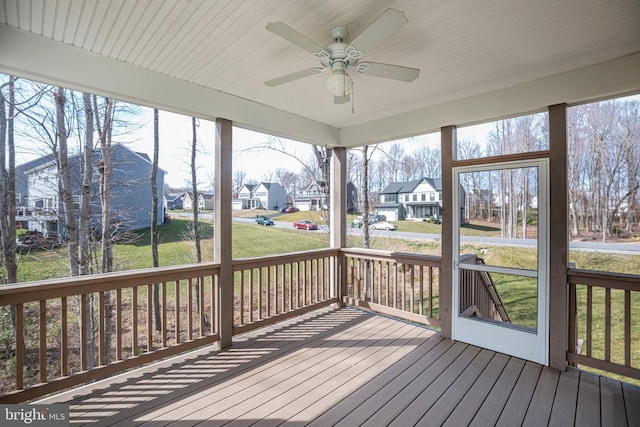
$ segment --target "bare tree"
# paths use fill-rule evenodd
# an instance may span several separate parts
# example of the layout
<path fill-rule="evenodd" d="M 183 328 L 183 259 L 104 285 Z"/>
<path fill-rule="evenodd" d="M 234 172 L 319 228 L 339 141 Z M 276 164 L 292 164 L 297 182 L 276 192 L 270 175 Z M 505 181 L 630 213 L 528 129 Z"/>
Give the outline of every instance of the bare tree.
<path fill-rule="evenodd" d="M 158 109 L 154 109 L 154 144 L 152 170 L 150 179 L 151 185 L 152 200 L 151 207 L 151 246 L 153 267 L 159 267 L 158 241 L 157 212 L 158 199 L 157 182 L 157 176 L 159 156 L 159 114 Z M 153 289 L 154 326 L 156 331 L 160 331 L 162 327 L 161 311 L 160 306 L 160 285 L 154 282 Z"/>
<path fill-rule="evenodd" d="M 246 171 L 241 169 L 239 170 L 235 170 L 233 174 L 232 184 L 233 188 L 233 196 L 234 198 L 238 198 L 238 194 L 244 185 L 247 177 L 246 175 Z"/>
<path fill-rule="evenodd" d="M 93 236 L 91 222 L 91 203 L 92 193 L 91 189 L 93 180 L 93 159 L 94 153 L 93 138 L 94 130 L 93 113 L 94 115 L 91 99 L 91 95 L 87 93 L 83 93 L 84 114 L 85 128 L 84 149 L 83 172 L 80 200 L 79 225 L 79 266 L 80 270 L 79 274 L 84 275 L 91 273 L 91 253 L 93 246 Z"/>
<path fill-rule="evenodd" d="M 199 194 L 197 186 L 197 167 L 196 163 L 197 151 L 197 120 L 194 116 L 192 119 L 192 133 L 191 156 L 191 173 L 193 202 L 193 214 L 192 225 L 194 242 L 196 253 L 196 262 L 201 263 L 202 261 L 200 228 L 198 220 L 199 214 Z"/>
<path fill-rule="evenodd" d="M 76 216 L 76 211 L 73 198 L 71 171 L 68 154 L 67 133 L 65 119 L 65 104 L 66 102 L 65 91 L 62 87 L 58 87 L 55 92 L 56 118 L 56 136 L 58 151 L 57 165 L 59 193 L 63 204 L 67 234 L 68 256 L 71 275 L 79 275 L 78 242 L 78 232 Z"/>
<path fill-rule="evenodd" d="M 0 87 L 0 212 L 0 234 L 2 257 L 0 257 L 0 267 L 4 265 L 6 275 L 0 278 L 5 283 L 16 283 L 18 267 L 16 256 L 16 204 L 15 181 L 15 149 L 14 128 L 15 106 L 15 77 L 10 77 L 7 85 L 9 97 L 6 101 L 3 92 L 3 87 Z M 8 110 L 4 105 L 8 103 Z"/>

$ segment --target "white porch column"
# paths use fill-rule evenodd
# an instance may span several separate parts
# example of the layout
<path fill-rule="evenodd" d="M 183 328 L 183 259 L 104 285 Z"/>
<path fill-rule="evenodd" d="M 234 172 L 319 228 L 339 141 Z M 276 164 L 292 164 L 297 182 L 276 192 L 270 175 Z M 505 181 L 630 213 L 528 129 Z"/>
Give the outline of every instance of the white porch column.
<path fill-rule="evenodd" d="M 215 161 L 215 201 L 214 224 L 214 262 L 220 263 L 220 269 L 216 294 L 218 323 L 220 336 L 220 347 L 224 348 L 232 345 L 233 312 L 233 290 L 232 253 L 232 122 L 225 119 L 216 119 Z"/>
<path fill-rule="evenodd" d="M 341 147 L 333 148 L 333 154 L 331 158 L 331 163 L 330 204 L 330 246 L 333 248 L 342 248 L 346 246 L 346 219 L 347 201 L 346 188 L 347 184 L 346 175 L 346 148 Z M 343 290 L 346 285 L 346 272 L 344 268 L 344 258 L 340 255 L 337 259 L 336 263 L 332 265 L 331 278 L 331 297 L 336 297 L 341 298 L 344 294 Z"/>
<path fill-rule="evenodd" d="M 442 264 L 440 278 L 440 305 L 441 335 L 446 338 L 452 338 L 452 311 L 453 278 L 453 215 L 459 215 L 459 212 L 453 212 L 453 184 L 452 161 L 456 159 L 457 144 L 456 137 L 456 130 L 455 126 L 449 126 L 441 128 L 441 156 L 442 178 L 442 201 L 443 205 L 442 222 L 441 254 Z"/>

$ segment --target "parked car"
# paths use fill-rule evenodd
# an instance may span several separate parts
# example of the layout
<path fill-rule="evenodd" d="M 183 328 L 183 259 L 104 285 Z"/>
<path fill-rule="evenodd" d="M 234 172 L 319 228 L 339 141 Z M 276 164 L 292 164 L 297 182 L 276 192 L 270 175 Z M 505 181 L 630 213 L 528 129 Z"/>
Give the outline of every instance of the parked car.
<path fill-rule="evenodd" d="M 300 221 L 296 221 L 293 223 L 293 227 L 297 229 L 312 230 L 317 230 L 318 228 L 317 224 L 309 220 L 298 220 Z"/>
<path fill-rule="evenodd" d="M 295 207 L 291 206 L 292 207 L 287 207 L 284 211 L 284 213 L 294 213 L 299 211 L 299 209 Z"/>
<path fill-rule="evenodd" d="M 261 225 L 270 226 L 274 225 L 274 221 L 269 218 L 263 215 L 257 215 L 255 221 L 255 223 Z"/>
<path fill-rule="evenodd" d="M 357 216 L 352 222 L 352 227 L 357 228 L 362 228 L 363 224 L 363 220 L 362 216 Z"/>
<path fill-rule="evenodd" d="M 381 221 L 370 225 L 371 228 L 375 230 L 382 230 L 393 231 L 398 229 L 397 225 L 389 223 L 390 222 L 385 221 Z"/>
<path fill-rule="evenodd" d="M 386 216 L 384 215 L 380 215 L 374 214 L 376 215 L 370 215 L 369 218 L 369 223 L 371 224 L 382 221 L 386 221 Z"/>

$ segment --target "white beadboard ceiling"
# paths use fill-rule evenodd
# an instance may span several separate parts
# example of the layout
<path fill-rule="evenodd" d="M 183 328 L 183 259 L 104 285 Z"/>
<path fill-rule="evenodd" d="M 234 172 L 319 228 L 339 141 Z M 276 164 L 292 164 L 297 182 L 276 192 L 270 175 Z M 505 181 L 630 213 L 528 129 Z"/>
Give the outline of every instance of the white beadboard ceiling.
<path fill-rule="evenodd" d="M 640 2 L 636 0 L 408 0 L 386 1 L 356 0 L 249 0 L 245 1 L 175 0 L 0 0 L 0 57 L 0 71 L 7 72 L 123 98 L 199 116 L 229 118 L 243 126 L 318 143 L 350 146 L 395 138 L 431 130 L 440 125 L 457 124 L 544 107 L 565 85 L 562 74 L 613 61 L 611 68 L 592 68 L 566 79 L 569 84 L 584 77 L 585 85 L 602 86 L 591 91 L 577 87 L 561 101 L 572 101 L 638 90 L 640 39 Z M 348 27 L 351 40 L 389 7 L 405 12 L 408 24 L 364 56 L 368 60 L 419 68 L 420 76 L 412 84 L 351 73 L 354 81 L 354 112 L 351 104 L 334 105 L 325 85 L 326 73 L 275 87 L 264 86 L 264 81 L 295 71 L 319 65 L 312 55 L 264 29 L 268 22 L 282 21 L 324 46 L 331 41 L 329 29 L 339 24 Z M 91 66 L 105 73 L 100 81 Z M 615 75 L 597 76 L 610 69 Z M 460 112 L 469 107 L 468 115 Z"/>

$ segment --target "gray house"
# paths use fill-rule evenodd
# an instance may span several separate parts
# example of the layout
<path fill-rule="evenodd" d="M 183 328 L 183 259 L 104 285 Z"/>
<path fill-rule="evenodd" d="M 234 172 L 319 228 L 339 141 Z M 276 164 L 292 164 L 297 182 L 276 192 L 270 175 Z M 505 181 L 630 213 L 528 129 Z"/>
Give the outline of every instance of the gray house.
<path fill-rule="evenodd" d="M 65 231 L 64 222 L 64 208 L 58 191 L 56 162 L 52 155 L 47 155 L 16 167 L 16 196 L 18 220 L 22 227 L 48 234 L 63 235 Z M 130 230 L 151 227 L 151 192 L 150 179 L 152 163 L 147 154 L 135 152 L 123 145 L 117 144 L 112 146 L 110 156 L 113 164 L 111 183 L 111 207 L 115 226 L 120 230 Z M 95 228 L 100 228 L 101 209 L 99 189 L 101 153 L 97 150 L 94 155 L 93 162 L 95 168 L 91 190 L 91 212 Z M 73 195 L 77 207 L 80 202 L 80 187 L 82 175 L 80 156 L 74 155 L 69 158 L 71 168 Z M 156 207 L 158 214 L 158 225 L 163 222 L 164 181 L 165 171 L 159 169 L 157 174 L 158 202 Z"/>
<path fill-rule="evenodd" d="M 385 215 L 388 221 L 394 221 L 403 219 L 416 220 L 431 218 L 438 220 L 442 217 L 442 180 L 438 178 L 423 178 L 412 181 L 390 183 L 380 192 L 380 202 L 375 209 L 375 213 L 379 215 Z M 465 198 L 464 190 L 460 186 L 460 204 L 461 208 L 460 217 L 462 222 L 465 222 Z"/>
<path fill-rule="evenodd" d="M 240 189 L 237 199 L 233 200 L 232 205 L 233 209 L 278 209 L 286 205 L 286 193 L 283 187 L 278 183 L 270 183 L 262 182 L 257 184 L 246 184 Z"/>

